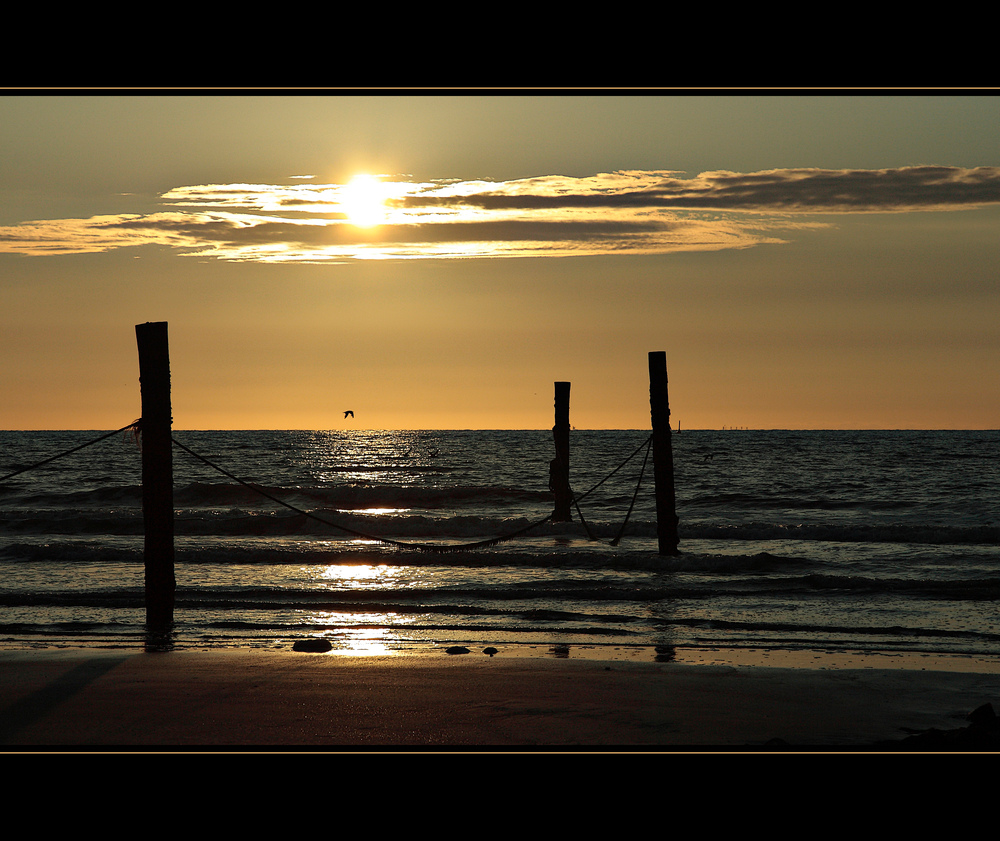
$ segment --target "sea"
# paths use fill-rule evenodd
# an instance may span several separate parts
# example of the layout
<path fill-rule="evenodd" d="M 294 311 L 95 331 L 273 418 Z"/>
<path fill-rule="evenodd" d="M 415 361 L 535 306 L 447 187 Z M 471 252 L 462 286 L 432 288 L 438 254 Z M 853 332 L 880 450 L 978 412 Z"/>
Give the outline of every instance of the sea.
<path fill-rule="evenodd" d="M 649 430 L 571 430 L 570 481 L 575 498 L 570 521 L 556 521 L 548 469 L 555 454 L 552 430 L 360 431 L 173 431 L 174 543 L 176 589 L 173 625 L 155 636 L 146 625 L 141 438 L 127 431 L 0 431 L 0 648 L 287 649 L 302 641 L 328 643 L 333 654 L 386 654 L 464 650 L 669 660 L 692 649 L 775 650 L 994 657 L 1000 649 L 1000 431 L 685 430 L 671 435 L 679 553 L 660 553 Z"/>

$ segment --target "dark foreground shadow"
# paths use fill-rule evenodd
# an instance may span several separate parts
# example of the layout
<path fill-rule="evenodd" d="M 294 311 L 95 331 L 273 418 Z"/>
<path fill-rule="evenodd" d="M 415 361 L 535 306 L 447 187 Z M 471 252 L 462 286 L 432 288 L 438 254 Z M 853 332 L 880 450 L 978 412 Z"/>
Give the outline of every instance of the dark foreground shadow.
<path fill-rule="evenodd" d="M 964 727 L 947 730 L 933 728 L 921 731 L 903 730 L 910 734 L 900 739 L 884 740 L 869 744 L 836 747 L 795 745 L 780 739 L 774 739 L 760 746 L 757 750 L 780 752 L 934 752 L 964 753 L 969 752 L 1000 752 L 1000 722 L 991 703 L 985 703 L 965 717 L 970 723 Z"/>
<path fill-rule="evenodd" d="M 65 701 L 128 658 L 129 655 L 111 656 L 102 655 L 83 662 L 58 677 L 50 683 L 16 702 L 6 709 L 0 712 L 0 744 L 10 744 L 23 729 L 48 715 L 53 708 Z"/>
<path fill-rule="evenodd" d="M 931 752 L 993 752 L 1000 751 L 1000 720 L 989 702 L 979 707 L 967 716 L 970 723 L 966 727 L 949 730 L 930 729 L 923 731 L 915 731 L 903 739 L 879 742 L 875 748 L 882 750 Z"/>

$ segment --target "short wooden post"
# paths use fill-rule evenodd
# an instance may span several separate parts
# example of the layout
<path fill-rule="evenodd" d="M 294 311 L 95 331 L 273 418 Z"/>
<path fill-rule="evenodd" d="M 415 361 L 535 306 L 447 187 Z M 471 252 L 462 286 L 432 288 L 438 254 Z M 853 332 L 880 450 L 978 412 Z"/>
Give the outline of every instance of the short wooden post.
<path fill-rule="evenodd" d="M 572 521 L 571 509 L 572 495 L 569 482 L 569 410 L 570 382 L 555 382 L 555 424 L 553 429 L 556 457 L 550 464 L 550 487 L 555 497 L 555 507 L 552 521 L 563 522 Z"/>
<path fill-rule="evenodd" d="M 174 558 L 174 525 L 169 357 L 166 321 L 136 325 L 141 390 L 142 491 L 145 538 L 144 546 L 145 590 L 147 626 L 161 631 L 172 624 L 175 593 Z"/>
<path fill-rule="evenodd" d="M 653 461 L 657 522 L 658 554 L 679 555 L 678 520 L 676 509 L 667 373 L 665 352 L 650 352 L 648 356 L 649 371 Z"/>

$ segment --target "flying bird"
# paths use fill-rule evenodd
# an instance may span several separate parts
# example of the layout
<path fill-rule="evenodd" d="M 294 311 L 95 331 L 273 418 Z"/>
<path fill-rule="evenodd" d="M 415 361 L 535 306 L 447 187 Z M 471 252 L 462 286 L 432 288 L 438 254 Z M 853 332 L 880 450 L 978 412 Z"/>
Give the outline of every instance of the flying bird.
<path fill-rule="evenodd" d="M 346 410 L 348 411 L 344 411 L 344 418 L 350 417 L 354 418 L 354 412 L 350 410 Z"/>

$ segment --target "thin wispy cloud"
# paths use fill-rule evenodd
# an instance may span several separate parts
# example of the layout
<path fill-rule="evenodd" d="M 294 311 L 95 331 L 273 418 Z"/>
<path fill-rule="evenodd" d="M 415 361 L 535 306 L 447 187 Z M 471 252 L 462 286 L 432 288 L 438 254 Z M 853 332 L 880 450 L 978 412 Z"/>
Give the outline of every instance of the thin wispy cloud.
<path fill-rule="evenodd" d="M 162 210 L 152 213 L 31 221 L 0 228 L 0 252 L 40 255 L 95 252 L 146 245 L 168 246 L 182 255 L 233 261 L 326 263 L 346 260 L 640 254 L 744 248 L 785 241 L 797 229 L 832 224 L 828 215 L 960 210 L 1000 203 L 1000 168 L 923 166 L 880 170 L 783 169 L 751 173 L 715 171 L 689 177 L 674 171 L 622 171 L 585 177 L 545 176 L 504 182 L 447 180 L 424 182 L 389 176 L 371 177 L 346 184 L 314 184 L 297 175 L 286 184 L 216 184 L 179 187 L 160 195 Z"/>

